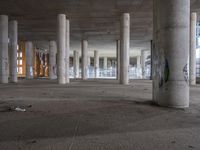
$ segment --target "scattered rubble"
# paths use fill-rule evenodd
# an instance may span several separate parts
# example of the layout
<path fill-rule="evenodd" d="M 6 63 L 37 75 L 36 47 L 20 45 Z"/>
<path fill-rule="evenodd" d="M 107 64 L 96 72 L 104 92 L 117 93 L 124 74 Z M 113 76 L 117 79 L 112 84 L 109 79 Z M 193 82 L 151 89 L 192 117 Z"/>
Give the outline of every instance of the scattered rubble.
<path fill-rule="evenodd" d="M 32 106 L 33 105 L 30 105 L 26 106 L 4 106 L 0 107 L 0 112 L 9 112 L 13 111 L 22 112 L 26 112 L 26 108 L 31 108 Z"/>

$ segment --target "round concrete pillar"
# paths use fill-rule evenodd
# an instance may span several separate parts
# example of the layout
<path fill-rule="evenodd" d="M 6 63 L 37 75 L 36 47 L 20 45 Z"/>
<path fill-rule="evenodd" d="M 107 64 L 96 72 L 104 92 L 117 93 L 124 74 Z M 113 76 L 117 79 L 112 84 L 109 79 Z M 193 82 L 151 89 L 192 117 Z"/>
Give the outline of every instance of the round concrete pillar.
<path fill-rule="evenodd" d="M 108 65 L 107 58 L 108 57 L 104 57 L 103 65 L 103 69 L 107 70 Z"/>
<path fill-rule="evenodd" d="M 9 68 L 8 57 L 8 16 L 4 15 L 0 15 L 0 83 L 8 83 L 8 72 Z"/>
<path fill-rule="evenodd" d="M 99 52 L 98 51 L 94 51 L 94 64 L 95 74 L 95 78 L 98 78 L 99 76 Z"/>
<path fill-rule="evenodd" d="M 66 73 L 65 80 L 66 78 L 66 83 L 69 83 L 70 82 L 69 77 L 70 68 L 69 67 L 69 61 L 70 47 L 70 23 L 68 19 L 66 19 L 66 45 L 65 60 L 65 69 Z"/>
<path fill-rule="evenodd" d="M 196 85 L 196 32 L 197 18 L 197 14 L 195 13 L 191 13 L 190 30 L 190 64 L 189 62 L 190 66 L 190 76 L 189 74 L 190 79 L 189 82 L 190 80 L 190 85 Z"/>
<path fill-rule="evenodd" d="M 92 57 L 88 56 L 88 67 L 90 67 L 91 63 L 91 58 Z"/>
<path fill-rule="evenodd" d="M 116 76 L 117 80 L 121 81 L 120 80 L 120 40 L 117 40 L 116 43 L 116 47 L 117 61 L 117 66 L 116 71 L 117 69 L 116 73 Z"/>
<path fill-rule="evenodd" d="M 74 78 L 79 78 L 79 52 L 78 51 L 74 51 L 74 57 L 73 61 L 74 73 Z"/>
<path fill-rule="evenodd" d="M 137 68 L 140 68 L 141 66 L 141 56 L 137 56 L 136 60 L 137 58 Z"/>
<path fill-rule="evenodd" d="M 9 62 L 10 70 L 10 82 L 16 83 L 17 81 L 17 53 L 18 37 L 18 26 L 17 21 L 10 21 L 9 24 L 9 40 L 10 42 L 9 47 L 10 45 L 9 50 L 9 57 L 10 55 L 9 59 L 10 63 Z"/>
<path fill-rule="evenodd" d="M 189 106 L 189 63 L 189 39 L 190 17 L 190 1 L 186 0 L 154 0 L 154 30 L 153 61 L 153 100 L 159 105 L 169 107 L 175 107 L 180 108 Z"/>
<path fill-rule="evenodd" d="M 120 84 L 124 84 L 125 85 L 129 84 L 129 56 L 130 40 L 130 15 L 128 13 L 124 13 L 122 16 L 121 21 L 121 25 L 120 42 Z"/>
<path fill-rule="evenodd" d="M 66 70 L 65 72 L 66 68 L 66 61 L 65 57 L 66 59 L 66 53 L 65 55 L 66 51 L 66 16 L 63 14 L 59 14 L 57 18 L 58 28 L 58 33 L 57 31 L 58 37 L 57 41 L 58 51 L 58 67 L 57 65 L 58 69 L 58 83 L 61 84 L 66 84 Z"/>
<path fill-rule="evenodd" d="M 146 66 L 145 62 L 146 64 L 146 59 L 147 55 L 146 54 L 146 50 L 142 50 L 141 53 L 141 61 L 140 59 L 141 63 L 142 75 L 143 80 L 145 77 L 145 73 Z"/>
<path fill-rule="evenodd" d="M 87 80 L 88 66 L 88 41 L 87 40 L 83 40 L 82 43 L 82 78 L 83 80 Z"/>
<path fill-rule="evenodd" d="M 33 71 L 33 62 L 34 58 L 33 53 L 33 43 L 31 41 L 27 41 L 25 44 L 26 56 L 26 79 L 33 79 L 34 76 L 32 75 L 34 74 Z"/>
<path fill-rule="evenodd" d="M 56 64 L 56 60 L 57 46 L 55 41 L 50 41 L 49 46 L 49 78 L 52 79 L 56 79 L 57 77 L 56 68 L 57 68 Z"/>

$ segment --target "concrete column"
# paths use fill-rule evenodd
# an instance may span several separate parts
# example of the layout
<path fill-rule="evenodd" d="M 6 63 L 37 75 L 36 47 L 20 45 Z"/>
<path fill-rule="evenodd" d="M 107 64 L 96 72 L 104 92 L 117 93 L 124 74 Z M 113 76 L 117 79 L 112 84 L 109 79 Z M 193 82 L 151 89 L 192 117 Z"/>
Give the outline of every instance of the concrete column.
<path fill-rule="evenodd" d="M 108 68 L 109 70 L 112 66 L 111 60 L 108 60 Z"/>
<path fill-rule="evenodd" d="M 150 59 L 151 65 L 151 69 L 150 80 L 152 80 L 153 72 L 152 67 L 153 69 L 152 65 L 153 55 L 152 56 L 153 51 L 152 53 L 153 49 L 153 40 L 151 40 L 150 44 L 151 46 L 150 53 L 151 59 L 150 57 L 151 61 Z"/>
<path fill-rule="evenodd" d="M 56 69 L 56 58 L 57 48 L 56 41 L 50 41 L 49 50 L 49 78 L 52 79 L 56 79 L 57 78 Z"/>
<path fill-rule="evenodd" d="M 45 54 L 45 68 L 44 66 L 45 77 L 48 77 L 49 73 L 49 54 Z M 35 59 L 34 58 L 34 60 L 35 60 Z"/>
<path fill-rule="evenodd" d="M 8 59 L 8 16 L 4 15 L 0 15 L 0 83 L 8 83 L 8 72 L 9 68 Z"/>
<path fill-rule="evenodd" d="M 117 69 L 116 67 L 117 71 L 116 75 L 117 77 L 116 76 L 117 80 L 120 80 L 120 40 L 118 40 L 116 41 L 116 45 L 117 59 Z"/>
<path fill-rule="evenodd" d="M 88 56 L 88 63 L 87 76 L 89 79 L 90 75 L 90 70 L 91 62 L 91 58 L 92 57 Z M 88 53 L 88 55 L 89 55 L 89 54 Z"/>
<path fill-rule="evenodd" d="M 45 58 L 44 60 L 45 54 L 42 52 L 41 51 L 39 55 L 40 59 L 40 77 L 44 77 L 45 72 L 44 71 Z"/>
<path fill-rule="evenodd" d="M 108 59 L 109 58 L 105 57 L 103 59 L 103 69 L 106 69 L 104 70 L 108 69 Z"/>
<path fill-rule="evenodd" d="M 58 37 L 57 41 L 58 51 L 58 67 L 57 65 L 58 69 L 58 83 L 61 84 L 66 84 L 66 78 L 65 80 L 66 74 L 65 67 L 66 65 L 66 58 L 65 60 L 66 54 L 65 55 L 66 49 L 66 16 L 63 14 L 59 14 L 57 18 L 58 24 L 58 33 L 57 31 Z"/>
<path fill-rule="evenodd" d="M 40 55 L 39 52 L 36 52 L 36 59 L 35 57 L 36 65 L 36 78 L 39 77 L 40 77 L 40 67 L 41 63 L 39 55 Z"/>
<path fill-rule="evenodd" d="M 153 53 L 153 98 L 154 102 L 161 106 L 182 108 L 180 107 L 189 107 L 189 71 L 188 67 L 189 59 L 189 44 L 190 12 L 190 1 L 186 0 L 154 0 L 154 18 Z"/>
<path fill-rule="evenodd" d="M 120 84 L 124 84 L 125 85 L 129 84 L 129 55 L 130 39 L 130 15 L 128 13 L 124 13 L 122 16 L 121 22 L 121 26 L 120 41 Z"/>
<path fill-rule="evenodd" d="M 141 66 L 141 56 L 137 56 L 137 68 L 140 68 Z"/>
<path fill-rule="evenodd" d="M 33 50 L 33 43 L 29 41 L 28 40 L 25 44 L 26 56 L 26 79 L 32 79 L 33 77 L 33 60 L 34 58 L 33 53 L 34 55 Z"/>
<path fill-rule="evenodd" d="M 136 60 L 137 58 L 137 65 L 136 63 L 137 67 L 137 76 L 138 78 L 142 78 L 141 67 L 141 56 L 137 56 Z"/>
<path fill-rule="evenodd" d="M 145 71 L 146 65 L 145 64 L 147 55 L 146 57 L 146 50 L 142 50 L 141 53 L 141 64 L 142 74 L 142 78 L 145 78 Z"/>
<path fill-rule="evenodd" d="M 95 78 L 98 78 L 99 76 L 99 52 L 98 51 L 94 51 L 94 64 L 95 74 Z"/>
<path fill-rule="evenodd" d="M 74 78 L 79 78 L 79 52 L 78 51 L 74 51 L 74 57 L 73 61 L 74 73 Z"/>
<path fill-rule="evenodd" d="M 9 62 L 10 70 L 10 82 L 16 83 L 17 81 L 17 52 L 18 36 L 18 28 L 17 21 L 13 21 L 9 22 L 9 36 L 10 42 L 9 47 L 10 45 L 9 50 L 9 57 L 10 55 L 9 59 L 10 63 Z"/>
<path fill-rule="evenodd" d="M 88 41 L 87 40 L 83 40 L 82 43 L 82 78 L 83 80 L 87 80 L 88 65 Z"/>
<path fill-rule="evenodd" d="M 66 71 L 65 69 L 66 74 L 65 79 L 67 84 L 68 83 L 70 82 L 69 77 L 70 68 L 69 67 L 69 61 L 70 47 L 70 23 L 68 19 L 66 19 L 66 46 L 65 59 L 66 63 L 65 61 L 65 67 Z"/>
<path fill-rule="evenodd" d="M 190 72 L 189 78 L 190 76 L 190 85 L 196 85 L 196 32 L 197 18 L 197 14 L 195 13 L 191 13 L 190 30 L 190 64 L 189 62 L 190 66 L 189 67 L 190 69 L 189 74 Z"/>
<path fill-rule="evenodd" d="M 88 57 L 88 67 L 90 67 L 91 63 L 91 59 L 89 55 Z"/>

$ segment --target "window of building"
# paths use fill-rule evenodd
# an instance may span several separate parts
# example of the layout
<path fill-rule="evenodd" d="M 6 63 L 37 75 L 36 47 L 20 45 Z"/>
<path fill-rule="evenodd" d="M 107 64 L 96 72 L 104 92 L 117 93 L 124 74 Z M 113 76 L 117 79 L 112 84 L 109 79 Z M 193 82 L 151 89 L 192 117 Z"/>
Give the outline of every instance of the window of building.
<path fill-rule="evenodd" d="M 18 48 L 17 57 L 17 69 L 18 75 L 21 75 L 23 72 L 23 66 L 22 68 L 23 62 L 23 56 L 22 51 L 18 45 L 17 48 L 18 46 L 17 50 Z"/>

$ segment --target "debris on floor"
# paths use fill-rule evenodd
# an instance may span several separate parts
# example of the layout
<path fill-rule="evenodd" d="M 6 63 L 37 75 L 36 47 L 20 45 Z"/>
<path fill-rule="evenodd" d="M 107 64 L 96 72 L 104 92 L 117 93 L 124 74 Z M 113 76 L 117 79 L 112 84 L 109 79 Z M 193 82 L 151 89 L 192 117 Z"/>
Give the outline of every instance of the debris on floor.
<path fill-rule="evenodd" d="M 30 140 L 25 143 L 27 144 L 34 144 L 38 142 L 35 140 Z"/>
<path fill-rule="evenodd" d="M 25 112 L 27 110 L 19 107 L 17 107 L 13 110 L 21 112 Z"/>
<path fill-rule="evenodd" d="M 31 108 L 32 106 L 33 105 L 30 105 L 26 106 L 6 106 L 0 107 L 0 112 L 9 112 L 13 111 L 22 112 L 26 112 L 26 108 Z"/>

